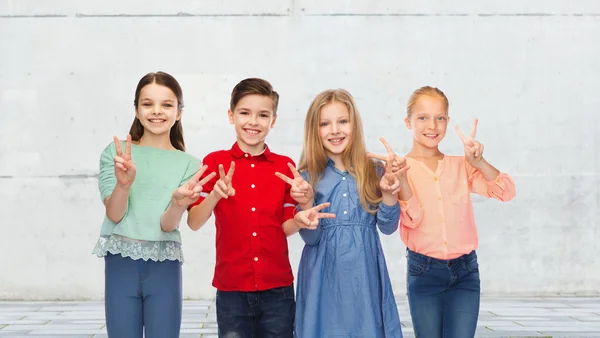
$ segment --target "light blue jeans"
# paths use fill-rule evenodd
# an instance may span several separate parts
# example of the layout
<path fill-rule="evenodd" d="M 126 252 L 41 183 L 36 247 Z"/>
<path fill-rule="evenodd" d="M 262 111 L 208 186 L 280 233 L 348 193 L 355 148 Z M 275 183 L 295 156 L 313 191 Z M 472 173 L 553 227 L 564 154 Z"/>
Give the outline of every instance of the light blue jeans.
<path fill-rule="evenodd" d="M 465 338 L 474 337 L 478 319 L 480 300 L 480 279 L 476 251 L 451 260 L 439 260 L 407 250 L 407 278 L 408 298 L 415 336 L 419 338 Z"/>
<path fill-rule="evenodd" d="M 177 261 L 165 261 L 161 262 L 136 260 L 118 255 L 108 254 L 105 258 L 105 312 L 108 336 L 112 338 L 142 338 L 145 330 L 145 338 L 178 338 L 180 333 L 182 310 L 182 274 L 181 263 Z"/>

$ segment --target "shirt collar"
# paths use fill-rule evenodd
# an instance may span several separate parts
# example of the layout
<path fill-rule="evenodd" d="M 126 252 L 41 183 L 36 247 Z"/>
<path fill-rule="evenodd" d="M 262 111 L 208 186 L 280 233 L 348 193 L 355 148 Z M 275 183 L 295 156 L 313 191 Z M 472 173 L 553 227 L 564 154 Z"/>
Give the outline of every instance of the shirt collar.
<path fill-rule="evenodd" d="M 242 150 L 239 146 L 237 142 L 235 142 L 230 150 L 231 154 L 236 158 L 249 157 L 253 155 L 248 153 L 247 153 Z M 254 155 L 255 157 L 263 155 L 267 160 L 271 162 L 273 161 L 273 157 L 271 152 L 268 146 L 265 143 L 265 146 L 264 151 L 257 155 Z"/>

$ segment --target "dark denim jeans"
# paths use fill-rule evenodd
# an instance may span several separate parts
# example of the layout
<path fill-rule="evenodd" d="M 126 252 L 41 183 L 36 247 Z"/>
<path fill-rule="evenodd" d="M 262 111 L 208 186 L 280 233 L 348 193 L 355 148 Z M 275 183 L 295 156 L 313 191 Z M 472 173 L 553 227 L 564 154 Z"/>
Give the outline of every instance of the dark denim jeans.
<path fill-rule="evenodd" d="M 474 337 L 478 319 L 480 299 L 480 279 L 476 251 L 451 260 L 439 260 L 407 250 L 407 280 L 408 298 L 415 336 L 419 338 L 465 338 Z"/>
<path fill-rule="evenodd" d="M 105 312 L 108 337 L 113 338 L 142 338 L 144 330 L 146 338 L 178 338 L 180 334 L 180 329 L 182 317 L 182 269 L 180 261 L 161 261 L 163 262 L 136 260 L 118 255 L 108 254 L 105 258 Z"/>
<path fill-rule="evenodd" d="M 265 291 L 249 292 L 227 291 L 217 291 L 216 307 L 219 337 L 226 338 L 293 338 L 295 311 L 296 306 L 294 296 L 294 290 L 293 286 L 270 289 Z"/>

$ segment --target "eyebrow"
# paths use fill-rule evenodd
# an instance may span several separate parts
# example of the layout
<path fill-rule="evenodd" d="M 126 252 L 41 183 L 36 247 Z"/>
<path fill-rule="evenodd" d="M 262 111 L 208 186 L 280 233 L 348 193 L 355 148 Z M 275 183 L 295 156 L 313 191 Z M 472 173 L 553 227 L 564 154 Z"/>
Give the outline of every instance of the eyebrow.
<path fill-rule="evenodd" d="M 241 108 L 236 108 L 237 111 L 246 111 L 250 112 L 253 111 L 249 108 L 239 107 Z M 267 113 L 271 114 L 272 112 L 273 111 L 265 110 L 259 110 L 259 113 Z"/>

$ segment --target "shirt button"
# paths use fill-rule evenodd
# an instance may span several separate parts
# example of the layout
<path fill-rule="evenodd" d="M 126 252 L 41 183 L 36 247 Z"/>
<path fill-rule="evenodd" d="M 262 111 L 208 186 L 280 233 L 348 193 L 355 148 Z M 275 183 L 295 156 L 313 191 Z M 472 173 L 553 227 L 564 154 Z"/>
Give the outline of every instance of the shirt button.
<path fill-rule="evenodd" d="M 256 166 L 253 164 L 251 164 L 251 167 L 254 168 Z"/>
<path fill-rule="evenodd" d="M 442 196 L 438 196 L 438 200 L 442 200 Z"/>
<path fill-rule="evenodd" d="M 250 209 L 254 212 L 256 209 L 253 207 Z"/>
<path fill-rule="evenodd" d="M 342 177 L 342 180 L 346 180 L 346 177 Z"/>
<path fill-rule="evenodd" d="M 342 213 L 347 214 L 347 211 L 345 211 Z"/>
<path fill-rule="evenodd" d="M 347 197 L 347 193 L 345 193 L 344 192 L 343 197 Z"/>
<path fill-rule="evenodd" d="M 248 154 L 244 154 L 245 157 L 247 158 L 249 155 Z"/>
<path fill-rule="evenodd" d="M 444 217 L 443 219 L 442 217 L 440 221 L 443 223 L 445 221 Z"/>
<path fill-rule="evenodd" d="M 255 256 L 254 261 L 258 261 L 258 257 L 256 257 Z"/>
<path fill-rule="evenodd" d="M 254 232 L 253 231 L 252 236 L 256 237 L 258 235 L 256 234 L 258 233 Z"/>
<path fill-rule="evenodd" d="M 447 245 L 447 241 L 444 241 L 444 245 Z"/>
<path fill-rule="evenodd" d="M 433 181 L 435 181 L 439 180 L 438 179 L 437 175 L 436 177 L 435 175 L 433 179 L 435 180 Z"/>
<path fill-rule="evenodd" d="M 252 183 L 251 188 L 255 188 L 255 185 L 253 184 Z"/>

